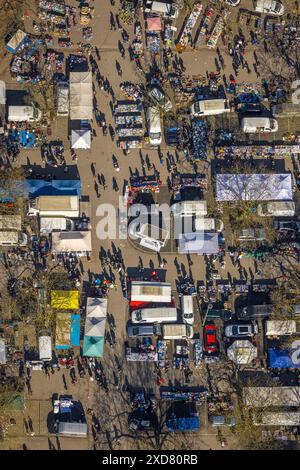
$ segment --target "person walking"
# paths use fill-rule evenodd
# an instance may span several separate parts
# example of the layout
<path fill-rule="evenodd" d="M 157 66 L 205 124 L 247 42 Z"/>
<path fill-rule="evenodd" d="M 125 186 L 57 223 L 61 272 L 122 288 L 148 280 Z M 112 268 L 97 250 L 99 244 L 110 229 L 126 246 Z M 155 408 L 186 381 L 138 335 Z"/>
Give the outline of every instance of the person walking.
<path fill-rule="evenodd" d="M 36 435 L 35 434 L 33 426 L 33 422 L 30 416 L 28 416 L 28 426 L 30 431 L 30 435 L 32 436 Z"/>

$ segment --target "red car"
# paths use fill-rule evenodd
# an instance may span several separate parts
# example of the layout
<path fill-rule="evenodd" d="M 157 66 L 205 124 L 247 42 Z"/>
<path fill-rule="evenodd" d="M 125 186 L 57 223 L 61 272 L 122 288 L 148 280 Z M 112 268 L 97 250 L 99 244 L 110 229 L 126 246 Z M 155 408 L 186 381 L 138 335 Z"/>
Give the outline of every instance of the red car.
<path fill-rule="evenodd" d="M 214 353 L 218 351 L 217 334 L 216 326 L 213 324 L 209 324 L 204 326 L 204 351 L 207 353 Z"/>

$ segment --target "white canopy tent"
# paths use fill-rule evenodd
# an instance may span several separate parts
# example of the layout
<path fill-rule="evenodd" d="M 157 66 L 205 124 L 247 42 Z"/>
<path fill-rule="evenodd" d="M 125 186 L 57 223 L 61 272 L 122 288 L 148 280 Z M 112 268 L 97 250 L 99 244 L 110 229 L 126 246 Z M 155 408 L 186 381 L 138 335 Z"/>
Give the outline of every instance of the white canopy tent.
<path fill-rule="evenodd" d="M 202 231 L 190 233 L 185 233 L 179 234 L 178 241 L 178 252 L 183 254 L 188 253 L 195 253 L 199 255 L 210 254 L 214 254 L 218 253 L 219 249 L 218 240 L 218 233 L 214 232 Z"/>
<path fill-rule="evenodd" d="M 86 315 L 87 317 L 106 318 L 107 314 L 107 299 L 105 298 L 97 298 L 89 297 L 87 298 L 86 311 Z"/>
<path fill-rule="evenodd" d="M 266 201 L 271 200 L 293 200 L 291 173 L 286 174 L 218 174 L 216 178 L 216 200 L 220 202 L 231 201 L 238 201 L 242 200 L 247 201 L 255 201 L 262 200 Z"/>
<path fill-rule="evenodd" d="M 105 333 L 105 331 L 106 317 L 102 318 L 92 317 L 88 317 L 86 318 L 85 327 L 85 336 L 102 337 L 104 337 Z"/>
<path fill-rule="evenodd" d="M 72 130 L 71 136 L 72 148 L 73 149 L 90 149 L 91 147 L 91 131 L 88 129 L 80 129 L 78 130 Z"/>
<path fill-rule="evenodd" d="M 5 105 L 6 103 L 6 86 L 5 82 L 1 80 L 0 83 L 0 104 Z"/>
<path fill-rule="evenodd" d="M 255 359 L 257 358 L 257 348 L 248 340 L 235 340 L 230 346 L 227 350 L 227 354 L 228 358 L 236 364 L 241 365 L 249 364 Z"/>
<path fill-rule="evenodd" d="M 65 232 L 52 232 L 52 250 L 54 253 L 75 252 L 91 252 L 92 249 L 91 244 L 91 231 L 67 231 Z"/>
<path fill-rule="evenodd" d="M 70 72 L 70 120 L 89 120 L 93 119 L 93 100 L 92 77 L 92 73 L 88 71 L 89 72 Z"/>
<path fill-rule="evenodd" d="M 67 221 L 66 218 L 62 217 L 40 217 L 40 231 L 43 233 L 50 233 L 54 230 L 62 230 L 60 231 L 66 230 Z"/>

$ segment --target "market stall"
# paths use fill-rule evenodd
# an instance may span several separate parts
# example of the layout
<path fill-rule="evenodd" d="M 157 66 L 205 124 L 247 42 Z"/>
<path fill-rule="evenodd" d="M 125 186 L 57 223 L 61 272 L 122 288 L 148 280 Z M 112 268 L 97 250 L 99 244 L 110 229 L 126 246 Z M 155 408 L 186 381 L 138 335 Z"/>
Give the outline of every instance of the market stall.
<path fill-rule="evenodd" d="M 224 11 L 223 15 L 218 18 L 214 27 L 206 44 L 210 48 L 214 49 L 215 48 L 220 37 L 224 29 L 226 20 L 230 14 L 230 10 L 225 10 L 227 11 Z"/>
<path fill-rule="evenodd" d="M 116 132 L 118 136 L 118 144 L 120 148 L 127 150 L 134 148 L 141 148 L 144 134 L 142 115 L 143 107 L 141 101 L 132 99 L 128 100 L 118 101 L 114 109 L 114 116 L 116 127 Z"/>
<path fill-rule="evenodd" d="M 196 3 L 194 6 L 192 11 L 188 18 L 184 28 L 179 38 L 178 37 L 176 48 L 179 52 L 185 50 L 188 45 L 188 44 L 192 42 L 192 33 L 195 26 L 202 10 L 203 6 L 201 3 Z"/>
<path fill-rule="evenodd" d="M 90 149 L 91 147 L 91 131 L 88 129 L 79 129 L 77 130 L 72 130 L 71 135 L 71 148 L 74 149 Z"/>

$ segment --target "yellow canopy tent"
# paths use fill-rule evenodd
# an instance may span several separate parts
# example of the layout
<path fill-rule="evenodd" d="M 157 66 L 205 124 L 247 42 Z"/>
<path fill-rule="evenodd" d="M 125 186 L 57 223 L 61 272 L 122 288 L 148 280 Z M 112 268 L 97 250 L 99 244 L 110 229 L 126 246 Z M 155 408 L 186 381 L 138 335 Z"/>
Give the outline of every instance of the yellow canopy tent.
<path fill-rule="evenodd" d="M 53 290 L 55 291 L 51 291 L 51 307 L 55 309 L 66 310 L 77 310 L 79 307 L 79 293 L 77 290 L 73 291 Z"/>

